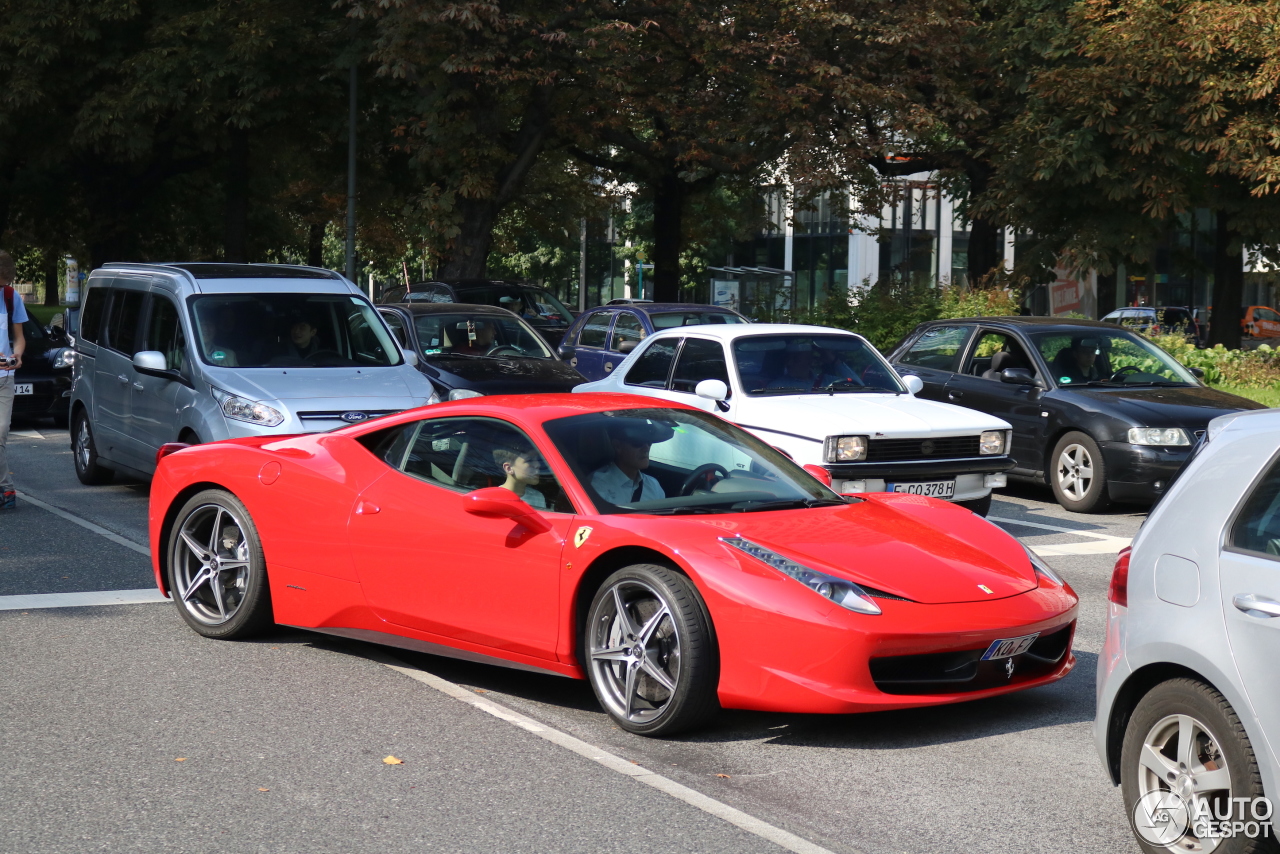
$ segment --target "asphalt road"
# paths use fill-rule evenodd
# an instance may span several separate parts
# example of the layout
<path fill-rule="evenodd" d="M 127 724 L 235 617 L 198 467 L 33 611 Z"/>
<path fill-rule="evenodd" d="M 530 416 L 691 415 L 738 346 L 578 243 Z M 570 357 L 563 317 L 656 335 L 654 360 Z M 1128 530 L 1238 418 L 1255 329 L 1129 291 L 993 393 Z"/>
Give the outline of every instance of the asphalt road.
<path fill-rule="evenodd" d="M 0 744 L 0 851 L 556 851 L 782 851 L 776 844 L 532 733 L 437 691 L 383 665 L 387 651 L 286 629 L 254 642 L 226 643 L 199 639 L 166 603 L 0 611 Z M 614 727 L 584 683 L 397 651 L 395 657 L 499 704 L 833 852 L 1001 852 L 1136 851 L 1117 790 L 1108 783 L 1092 746 L 1094 668 L 1103 638 L 1106 590 L 1116 551 L 1135 534 L 1144 514 L 1135 507 L 1089 517 L 1067 514 L 1041 488 L 1015 487 L 998 494 L 990 516 L 1045 556 L 1081 595 L 1076 671 L 1055 685 L 1001 698 L 925 710 L 840 717 L 726 712 L 708 729 L 666 742 L 636 738 Z M 154 582 L 144 555 L 28 502 L 17 513 L 0 515 L 0 595 L 146 588 Z M 20 491 L 138 545 L 146 545 L 146 483 L 83 488 L 74 477 L 65 432 L 43 426 L 10 437 L 10 457 Z"/>

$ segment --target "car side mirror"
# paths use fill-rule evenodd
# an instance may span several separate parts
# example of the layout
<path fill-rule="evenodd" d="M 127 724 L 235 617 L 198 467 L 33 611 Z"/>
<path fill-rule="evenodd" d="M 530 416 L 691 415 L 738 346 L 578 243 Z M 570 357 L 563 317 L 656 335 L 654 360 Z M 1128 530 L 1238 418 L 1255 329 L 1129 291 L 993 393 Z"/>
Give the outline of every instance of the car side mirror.
<path fill-rule="evenodd" d="M 419 364 L 420 360 L 416 352 L 412 350 L 404 350 L 403 352 L 406 364 L 416 368 Z"/>
<path fill-rule="evenodd" d="M 158 351 L 140 351 L 133 356 L 132 363 L 136 371 L 145 375 L 156 376 L 172 380 L 174 372 L 169 369 L 165 355 Z"/>
<path fill-rule="evenodd" d="M 567 361 L 572 359 L 575 354 L 575 350 L 571 345 L 565 344 L 561 344 L 557 349 L 557 353 L 561 359 Z"/>
<path fill-rule="evenodd" d="M 1025 368 L 1006 368 L 1001 373 L 1001 382 L 1006 383 L 1020 385 L 1036 385 L 1036 381 L 1030 370 Z"/>
<path fill-rule="evenodd" d="M 832 478 L 829 472 L 824 468 L 815 464 L 807 464 L 801 467 L 808 473 L 828 487 L 832 487 Z"/>
<path fill-rule="evenodd" d="M 624 354 L 629 354 L 635 350 L 639 342 L 632 340 L 627 340 L 620 343 L 618 346 L 617 352 Z"/>
<path fill-rule="evenodd" d="M 464 507 L 467 512 L 477 515 L 491 517 L 506 517 L 518 522 L 536 534 L 545 533 L 553 529 L 551 523 L 512 491 L 499 486 L 475 490 L 464 497 Z"/>
<path fill-rule="evenodd" d="M 1204 370 L 1198 367 L 1186 366 L 1188 371 L 1194 376 L 1199 379 L 1202 379 L 1205 375 Z"/>
<path fill-rule="evenodd" d="M 715 379 L 700 380 L 696 385 L 694 391 L 696 396 L 715 401 L 723 401 L 728 397 L 729 391 L 727 385 L 723 381 Z"/>
<path fill-rule="evenodd" d="M 902 377 L 903 383 L 909 392 L 913 395 L 920 393 L 924 387 L 923 382 L 918 376 L 911 374 Z"/>

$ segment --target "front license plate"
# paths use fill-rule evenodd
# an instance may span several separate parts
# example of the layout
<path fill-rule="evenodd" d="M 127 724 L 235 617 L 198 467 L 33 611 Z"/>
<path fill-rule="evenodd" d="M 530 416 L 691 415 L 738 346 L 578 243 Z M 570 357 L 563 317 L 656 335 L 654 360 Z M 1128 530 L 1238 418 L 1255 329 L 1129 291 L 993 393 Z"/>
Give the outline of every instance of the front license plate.
<path fill-rule="evenodd" d="M 888 485 L 890 491 L 898 493 L 906 493 L 931 497 L 948 498 L 955 494 L 955 480 L 944 481 L 909 483 L 892 483 Z"/>
<path fill-rule="evenodd" d="M 15 385 L 15 395 L 29 395 L 33 394 L 33 384 L 27 383 Z"/>
<path fill-rule="evenodd" d="M 1002 639 L 994 641 L 983 655 L 982 660 L 995 660 L 1012 657 L 1026 652 L 1032 645 L 1038 637 L 1040 633 L 1035 633 L 1030 635 L 1008 639 Z"/>

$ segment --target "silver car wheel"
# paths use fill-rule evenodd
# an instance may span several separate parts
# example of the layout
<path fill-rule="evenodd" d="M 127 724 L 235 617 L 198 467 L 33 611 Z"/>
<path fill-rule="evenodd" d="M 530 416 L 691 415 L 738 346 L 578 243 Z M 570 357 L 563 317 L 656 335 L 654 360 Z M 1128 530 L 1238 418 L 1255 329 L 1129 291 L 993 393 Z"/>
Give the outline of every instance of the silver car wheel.
<path fill-rule="evenodd" d="M 1088 493 L 1093 482 L 1094 474 L 1094 463 L 1088 450 L 1081 445 L 1073 443 L 1064 448 L 1059 457 L 1056 469 L 1056 475 L 1060 489 L 1071 500 L 1082 501 Z"/>
<path fill-rule="evenodd" d="M 92 440 L 87 418 L 80 418 L 75 440 L 75 450 L 76 460 L 82 471 L 87 470 L 91 464 L 91 456 Z"/>
<path fill-rule="evenodd" d="M 1140 766 L 1137 785 L 1140 798 L 1153 793 L 1173 792 L 1186 804 L 1191 816 L 1204 813 L 1226 815 L 1231 808 L 1231 784 L 1230 771 L 1217 739 L 1201 721 L 1187 714 L 1174 714 L 1160 719 L 1146 734 L 1139 759 Z M 1194 852 L 1212 852 L 1224 839 L 1216 837 L 1199 838 L 1193 821 L 1185 835 L 1172 847 L 1179 851 Z"/>
<path fill-rule="evenodd" d="M 588 636 L 589 656 L 603 700 L 615 716 L 637 724 L 651 722 L 662 715 L 672 700 L 680 677 L 680 633 L 665 600 L 655 589 L 640 581 L 627 579 L 615 583 L 607 593 L 607 601 L 600 610 Z"/>
<path fill-rule="evenodd" d="M 187 516 L 173 542 L 173 559 L 175 590 L 181 604 L 190 616 L 203 625 L 218 626 L 226 623 L 235 616 L 245 599 L 251 568 L 248 542 L 241 523 L 231 511 L 221 505 L 210 503 L 198 507 Z"/>

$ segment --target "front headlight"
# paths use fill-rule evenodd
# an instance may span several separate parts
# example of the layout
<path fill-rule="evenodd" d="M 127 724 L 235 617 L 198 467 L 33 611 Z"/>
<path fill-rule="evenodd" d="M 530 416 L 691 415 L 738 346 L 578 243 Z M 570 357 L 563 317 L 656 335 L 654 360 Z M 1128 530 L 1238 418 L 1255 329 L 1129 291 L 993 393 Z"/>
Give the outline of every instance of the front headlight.
<path fill-rule="evenodd" d="M 480 392 L 468 389 L 453 389 L 448 394 L 448 400 L 460 400 L 484 396 Z"/>
<path fill-rule="evenodd" d="M 433 389 L 432 393 L 427 400 L 425 405 L 431 405 L 439 403 L 442 399 L 437 391 Z"/>
<path fill-rule="evenodd" d="M 72 367 L 75 361 L 75 351 L 69 348 L 60 349 L 53 360 L 52 366 L 56 369 Z"/>
<path fill-rule="evenodd" d="M 1007 431 L 998 430 L 996 431 L 984 431 L 980 435 L 979 451 L 980 455 L 1001 455 L 1006 453 L 1007 445 Z"/>
<path fill-rule="evenodd" d="M 882 614 L 881 608 L 862 588 L 852 582 L 810 569 L 766 548 L 739 537 L 721 537 L 721 542 L 760 560 L 782 574 L 799 582 L 820 595 L 851 611 L 868 615 Z"/>
<path fill-rule="evenodd" d="M 827 462 L 853 462 L 863 460 L 867 457 L 867 447 L 868 439 L 864 436 L 828 436 L 824 443 L 824 457 Z"/>
<path fill-rule="evenodd" d="M 1027 546 L 1023 544 L 1024 549 L 1028 556 L 1036 574 L 1046 579 L 1059 586 L 1064 586 L 1065 582 L 1046 562 Z"/>
<path fill-rule="evenodd" d="M 268 405 L 231 394 L 211 386 L 212 394 L 218 402 L 224 415 L 228 418 L 267 427 L 279 426 L 285 419 L 284 414 Z"/>
<path fill-rule="evenodd" d="M 1190 440 L 1185 430 L 1178 428 L 1144 428 L 1140 427 L 1128 429 L 1128 442 L 1131 444 L 1147 446 L 1186 446 L 1190 444 Z"/>

